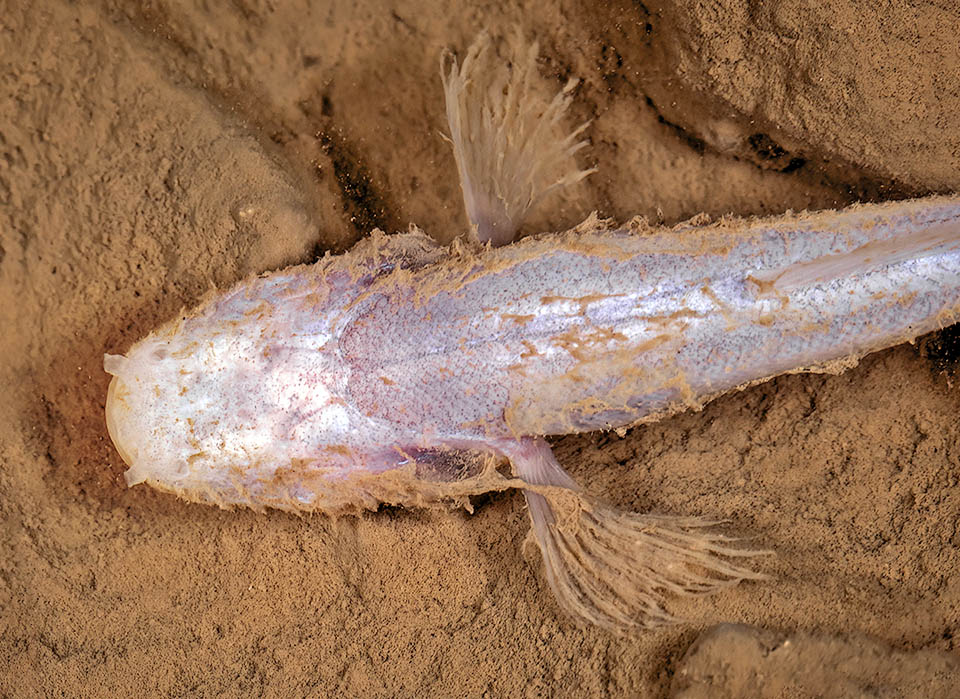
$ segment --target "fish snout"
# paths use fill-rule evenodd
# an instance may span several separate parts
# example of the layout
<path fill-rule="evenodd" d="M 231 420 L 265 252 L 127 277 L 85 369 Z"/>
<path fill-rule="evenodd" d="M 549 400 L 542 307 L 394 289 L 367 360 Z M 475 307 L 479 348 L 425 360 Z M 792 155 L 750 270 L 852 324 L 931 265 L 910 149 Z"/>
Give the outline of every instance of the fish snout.
<path fill-rule="evenodd" d="M 130 391 L 121 375 L 122 368 L 128 362 L 127 358 L 119 355 L 104 355 L 104 370 L 112 375 L 107 394 L 105 406 L 105 417 L 108 433 L 117 451 L 129 468 L 124 475 L 129 487 L 144 480 L 138 473 L 136 466 L 138 451 L 135 441 L 135 435 L 133 409 L 129 401 Z"/>

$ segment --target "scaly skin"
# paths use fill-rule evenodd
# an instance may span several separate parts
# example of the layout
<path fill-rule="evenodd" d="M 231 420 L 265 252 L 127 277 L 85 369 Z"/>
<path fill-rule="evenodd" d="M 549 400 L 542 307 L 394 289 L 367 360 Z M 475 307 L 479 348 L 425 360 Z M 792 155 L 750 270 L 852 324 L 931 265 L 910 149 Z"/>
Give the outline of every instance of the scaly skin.
<path fill-rule="evenodd" d="M 110 405 L 113 436 L 130 460 L 132 480 L 145 480 L 189 495 L 192 488 L 217 492 L 224 502 L 249 500 L 234 489 L 237 479 L 248 489 L 294 470 L 334 469 L 337 478 L 354 470 L 383 471 L 403 464 L 414 451 L 448 448 L 504 454 L 504 443 L 519 438 L 626 426 L 651 415 L 702 404 L 705 399 L 750 382 L 896 345 L 950 322 L 960 302 L 960 200 L 930 199 L 679 230 L 587 230 L 527 239 L 509 247 L 442 257 L 417 235 L 378 239 L 372 258 L 369 248 L 246 281 L 148 336 L 109 369 L 117 375 Z M 779 289 L 777 276 L 814 275 L 846 253 L 857 266 L 838 277 Z M 883 240 L 901 251 L 919 238 L 923 245 L 889 265 Z M 295 506 L 310 510 L 318 493 L 297 492 Z"/>
<path fill-rule="evenodd" d="M 379 501 L 408 504 L 515 486 L 526 488 L 537 530 L 558 595 L 575 588 L 565 607 L 607 626 L 625 625 L 628 614 L 595 601 L 608 598 L 584 582 L 582 541 L 551 550 L 557 530 L 550 504 L 536 486 L 579 492 L 540 436 L 621 427 L 701 403 L 728 390 L 790 371 L 847 366 L 864 354 L 903 342 L 953 321 L 960 304 L 960 198 L 935 198 L 680 229 L 608 229 L 595 220 L 567 233 L 528 238 L 505 248 L 447 252 L 418 234 L 374 238 L 342 256 L 244 281 L 135 344 L 126 357 L 107 357 L 106 369 L 114 375 L 107 407 L 111 435 L 128 464 L 129 483 L 144 481 L 194 500 L 302 510 L 372 507 Z M 506 456 L 520 480 L 502 479 L 484 463 Z M 667 619 L 657 600 L 638 605 L 650 624 Z M 714 567 L 714 573 L 734 579 L 750 576 L 744 570 Z M 655 525 L 629 520 L 637 537 Z M 618 516 L 597 513 L 599 530 Z M 685 519 L 677 531 L 699 526 Z M 686 587 L 706 586 L 696 576 Z M 561 578 L 573 565 L 572 582 Z"/>

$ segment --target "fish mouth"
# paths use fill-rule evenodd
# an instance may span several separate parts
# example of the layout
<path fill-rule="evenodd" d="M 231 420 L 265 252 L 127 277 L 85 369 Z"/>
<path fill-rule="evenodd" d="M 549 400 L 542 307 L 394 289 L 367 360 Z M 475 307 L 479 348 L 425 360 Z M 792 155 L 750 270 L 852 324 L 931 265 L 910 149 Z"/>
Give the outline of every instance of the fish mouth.
<path fill-rule="evenodd" d="M 129 418 L 130 409 L 123 398 L 128 392 L 120 376 L 114 376 L 109 384 L 105 409 L 105 414 L 107 429 L 115 448 L 129 468 L 123 475 L 128 487 L 146 481 L 142 468 L 138 469 L 134 459 L 137 451 L 129 441 L 129 431 L 125 432 L 120 429 L 120 425 Z"/>
<path fill-rule="evenodd" d="M 130 450 L 126 448 L 118 424 L 129 411 L 121 396 L 126 392 L 121 379 L 114 375 L 109 384 L 105 409 L 105 414 L 107 429 L 111 439 L 117 451 L 128 466 L 134 465 Z"/>

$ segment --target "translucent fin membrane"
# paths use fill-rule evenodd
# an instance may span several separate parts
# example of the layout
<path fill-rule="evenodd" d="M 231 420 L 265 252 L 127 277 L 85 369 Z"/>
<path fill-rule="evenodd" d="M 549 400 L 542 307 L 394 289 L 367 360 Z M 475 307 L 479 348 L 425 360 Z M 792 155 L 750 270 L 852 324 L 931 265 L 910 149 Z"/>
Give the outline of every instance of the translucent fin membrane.
<path fill-rule="evenodd" d="M 467 214 L 481 242 L 491 241 L 493 245 L 502 245 L 514 239 L 527 213 L 547 194 L 555 189 L 578 182 L 596 169 L 579 170 L 571 157 L 588 143 L 578 139 L 589 123 L 584 123 L 571 132 L 564 134 L 561 121 L 572 100 L 572 92 L 578 81 L 572 78 L 546 107 L 535 95 L 537 44 L 530 46 L 525 55 L 518 55 L 512 66 L 497 64 L 487 34 L 481 34 L 468 51 L 462 65 L 448 52 L 443 55 L 442 72 L 450 137 L 458 168 Z"/>
<path fill-rule="evenodd" d="M 599 503 L 583 495 L 553 457 L 548 445 L 541 440 L 524 440 L 523 446 L 511 458 L 521 479 L 539 487 L 524 491 L 536 539 L 542 552 L 548 581 L 563 609 L 576 618 L 615 631 L 655 627 L 677 621 L 663 606 L 668 595 L 700 595 L 735 585 L 744 579 L 764 579 L 763 575 L 738 565 L 731 560 L 770 552 L 738 549 L 730 545 L 736 541 L 709 529 L 718 522 L 696 518 L 647 515 L 625 512 Z"/>
<path fill-rule="evenodd" d="M 126 357 L 122 355 L 118 355 L 104 354 L 104 368 L 105 372 L 114 376 L 119 376 L 123 370 L 128 361 Z"/>
<path fill-rule="evenodd" d="M 847 252 L 825 255 L 781 269 L 769 270 L 754 276 L 760 281 L 773 283 L 774 287 L 784 292 L 789 292 L 803 287 L 862 274 L 869 271 L 915 259 L 951 252 L 960 248 L 960 225 L 954 220 L 933 225 L 919 224 L 905 220 L 897 235 L 886 239 L 874 240 Z"/>

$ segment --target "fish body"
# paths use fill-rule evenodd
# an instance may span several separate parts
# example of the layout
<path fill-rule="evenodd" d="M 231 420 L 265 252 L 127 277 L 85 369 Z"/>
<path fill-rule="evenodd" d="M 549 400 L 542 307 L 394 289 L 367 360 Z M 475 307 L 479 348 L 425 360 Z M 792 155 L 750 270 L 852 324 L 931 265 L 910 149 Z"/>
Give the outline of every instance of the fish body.
<path fill-rule="evenodd" d="M 389 236 L 377 233 L 344 254 L 242 281 L 150 334 L 123 355 L 106 355 L 105 368 L 112 376 L 106 407 L 108 430 L 128 468 L 127 484 L 144 482 L 191 500 L 218 504 L 334 512 L 376 507 L 380 502 L 413 505 L 511 487 L 523 489 L 549 581 L 563 607 L 578 618 L 617 630 L 672 621 L 662 604 L 666 593 L 704 593 L 758 575 L 733 561 L 759 552 L 735 549 L 704 520 L 618 512 L 589 497 L 557 462 L 543 436 L 623 427 L 702 404 L 722 393 L 790 371 L 839 370 L 867 354 L 950 324 L 960 309 L 960 197 L 949 196 L 662 229 L 640 221 L 617 228 L 593 217 L 569 232 L 534 236 L 503 247 L 459 245 L 448 251 L 418 232 Z M 490 141 L 504 148 L 501 133 L 484 133 L 491 123 L 517 121 L 502 104 L 487 109 L 496 117 L 470 122 L 468 91 L 479 56 L 473 48 L 460 72 L 455 64 L 445 76 L 450 124 L 468 211 L 482 240 L 512 239 L 533 196 L 521 193 L 517 202 L 502 202 L 507 179 L 515 189 L 548 190 L 523 154 L 474 162 L 468 148 Z M 508 83 L 479 93 L 528 114 Z M 553 159 L 575 152 L 577 130 L 561 141 Z M 554 122 L 565 107 L 569 85 L 546 112 Z M 504 460 L 512 464 L 512 479 L 496 469 Z M 558 181 L 569 184 L 588 173 L 579 170 Z M 523 144 L 547 137 L 533 127 Z M 492 177 L 488 192 L 467 189 Z M 506 162 L 513 163 L 511 172 L 492 172 Z"/>
<path fill-rule="evenodd" d="M 625 427 L 649 417 L 692 407 L 726 391 L 785 372 L 849 361 L 951 323 L 960 305 L 960 199 L 944 197 L 678 229 L 608 229 L 597 223 L 571 232 L 529 238 L 510 246 L 448 255 L 417 233 L 382 238 L 353 252 L 245 281 L 143 339 L 125 356 L 107 359 L 113 374 L 110 429 L 130 462 L 129 483 L 145 481 L 190 497 L 228 504 L 267 504 L 299 509 L 333 509 L 326 481 L 339 493 L 342 480 L 436 459 L 441 451 L 504 456 L 518 438 Z"/>
<path fill-rule="evenodd" d="M 371 289 L 368 298 L 351 308 L 340 335 L 341 358 L 352 372 L 346 399 L 367 413 L 438 441 L 471 442 L 624 427 L 650 416 L 702 405 L 705 400 L 731 389 L 789 371 L 857 358 L 951 323 L 960 298 L 960 199 L 937 198 L 767 219 L 730 221 L 710 226 L 635 231 L 595 227 L 532 239 L 465 259 L 449 258 L 394 281 L 388 277 Z"/>

